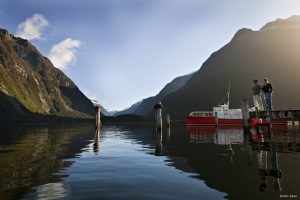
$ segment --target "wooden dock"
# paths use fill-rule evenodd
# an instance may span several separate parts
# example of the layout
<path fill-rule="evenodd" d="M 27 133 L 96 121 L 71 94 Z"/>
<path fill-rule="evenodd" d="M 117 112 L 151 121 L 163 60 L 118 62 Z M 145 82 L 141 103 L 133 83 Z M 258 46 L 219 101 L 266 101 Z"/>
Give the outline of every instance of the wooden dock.
<path fill-rule="evenodd" d="M 294 121 L 292 120 L 299 120 L 300 118 L 300 110 L 276 110 L 274 111 L 269 112 L 265 111 L 255 111 L 249 112 L 251 118 L 255 118 L 257 114 L 259 118 L 267 118 L 269 117 L 273 119 L 277 119 L 279 120 L 281 119 Z"/>

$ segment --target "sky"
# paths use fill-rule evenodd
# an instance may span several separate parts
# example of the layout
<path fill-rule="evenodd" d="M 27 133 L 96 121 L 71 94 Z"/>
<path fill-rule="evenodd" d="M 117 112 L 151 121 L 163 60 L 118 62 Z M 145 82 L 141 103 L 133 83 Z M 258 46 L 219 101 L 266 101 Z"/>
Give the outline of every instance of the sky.
<path fill-rule="evenodd" d="M 0 28 L 7 29 L 11 33 L 29 40 L 38 48 L 41 53 L 49 58 L 53 64 L 71 78 L 84 94 L 90 98 L 95 99 L 107 109 L 112 110 L 121 110 L 145 98 L 155 95 L 169 82 L 175 78 L 198 70 L 206 59 L 214 52 L 229 42 L 237 31 L 242 28 L 250 28 L 256 31 L 265 24 L 278 18 L 287 18 L 293 15 L 300 15 L 300 0 L 294 0 L 62 0 L 0 0 Z"/>

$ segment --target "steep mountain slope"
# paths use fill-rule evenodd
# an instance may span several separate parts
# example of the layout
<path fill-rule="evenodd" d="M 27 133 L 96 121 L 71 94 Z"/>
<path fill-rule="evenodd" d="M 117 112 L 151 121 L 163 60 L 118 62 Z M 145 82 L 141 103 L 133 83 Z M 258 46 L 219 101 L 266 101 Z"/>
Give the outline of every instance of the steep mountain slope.
<path fill-rule="evenodd" d="M 5 118 L 9 117 L 13 118 L 17 116 L 26 116 L 32 113 L 36 113 L 44 115 L 51 115 L 67 117 L 89 117 L 94 114 L 94 108 L 92 103 L 66 75 L 58 69 L 54 67 L 52 63 L 45 57 L 28 41 L 14 36 L 4 29 L 0 29 L 0 114 L 0 118 Z"/>
<path fill-rule="evenodd" d="M 128 108 L 125 109 L 121 111 L 116 112 L 113 116 L 123 115 L 126 114 L 130 114 L 134 113 L 136 109 L 140 106 L 143 101 L 144 100 L 140 101 L 136 103 L 135 103 Z"/>
<path fill-rule="evenodd" d="M 226 94 L 229 80 L 231 81 L 231 87 L 230 108 L 236 108 L 240 107 L 240 99 L 247 98 L 251 101 L 251 94 L 252 80 L 257 79 L 261 80 L 265 77 L 268 77 L 273 85 L 274 91 L 273 97 L 274 109 L 280 109 L 287 108 L 296 109 L 300 109 L 300 96 L 299 89 L 300 81 L 299 77 L 300 73 L 300 16 L 293 16 L 287 19 L 279 19 L 273 22 L 268 23 L 258 31 L 253 31 L 249 29 L 242 29 L 238 31 L 230 42 L 222 48 L 213 54 L 204 62 L 202 66 L 187 82 L 184 87 L 166 96 L 162 101 L 165 107 L 165 112 L 171 114 L 172 119 L 182 119 L 193 110 L 211 110 L 213 106 L 217 105 Z"/>
<path fill-rule="evenodd" d="M 147 116 L 150 114 L 153 109 L 154 105 L 159 101 L 160 101 L 165 97 L 175 91 L 176 91 L 185 85 L 191 76 L 192 78 L 193 73 L 190 74 L 178 77 L 174 79 L 169 83 L 155 96 L 144 99 L 140 102 L 138 102 L 134 104 L 129 108 L 123 111 L 116 113 L 116 115 L 127 114 L 133 114 Z"/>

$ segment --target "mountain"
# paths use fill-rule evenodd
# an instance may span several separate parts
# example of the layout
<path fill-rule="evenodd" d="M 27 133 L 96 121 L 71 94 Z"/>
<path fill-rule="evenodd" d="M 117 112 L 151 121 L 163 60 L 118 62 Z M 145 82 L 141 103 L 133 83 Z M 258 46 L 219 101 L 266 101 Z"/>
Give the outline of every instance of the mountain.
<path fill-rule="evenodd" d="M 113 116 L 123 115 L 126 114 L 130 114 L 134 113 L 135 110 L 140 106 L 143 101 L 144 100 L 140 101 L 136 103 L 135 103 L 128 108 L 125 109 L 121 111 L 119 111 L 115 113 L 114 114 Z"/>
<path fill-rule="evenodd" d="M 100 106 L 100 110 L 103 115 L 108 116 L 115 116 L 113 115 L 119 111 L 109 110 L 108 110 L 101 105 Z"/>
<path fill-rule="evenodd" d="M 164 87 L 158 95 L 145 99 L 137 105 L 133 105 L 129 110 L 131 114 L 135 114 L 147 116 L 154 116 L 153 105 L 158 101 L 162 101 L 164 108 L 164 114 L 169 113 L 172 120 L 183 120 L 191 112 L 197 110 L 212 110 L 212 107 L 220 104 L 226 95 L 229 85 L 229 81 L 231 83 L 230 108 L 239 108 L 241 99 L 247 98 L 252 106 L 251 88 L 253 79 L 260 79 L 262 84 L 263 78 L 268 77 L 272 83 L 274 91 L 273 96 L 273 101 L 274 109 L 300 109 L 300 95 L 298 85 L 300 85 L 300 81 L 299 77 L 300 73 L 300 16 L 293 16 L 287 19 L 278 19 L 265 25 L 259 30 L 255 31 L 245 28 L 241 29 L 235 34 L 230 42 L 220 49 L 212 54 L 203 64 L 197 72 L 181 77 L 176 78 L 170 83 Z"/>
<path fill-rule="evenodd" d="M 300 96 L 299 89 L 300 81 L 299 77 L 300 73 L 300 16 L 293 16 L 287 19 L 281 19 L 268 23 L 259 30 L 255 31 L 248 29 L 242 29 L 237 32 L 231 41 L 219 50 L 215 52 L 205 61 L 201 67 L 186 83 L 182 88 L 166 96 L 162 101 L 165 113 L 170 113 L 172 119 L 184 119 L 191 111 L 198 110 L 211 110 L 213 106 L 218 105 L 228 89 L 228 83 L 231 82 L 230 108 L 239 108 L 241 99 L 248 98 L 252 105 L 251 88 L 253 79 L 263 80 L 263 78 L 268 77 L 273 86 L 274 91 L 273 96 L 273 101 L 274 109 L 300 109 Z"/>
<path fill-rule="evenodd" d="M 77 117 L 75 118 L 88 118 L 95 115 L 94 107 L 92 103 L 79 89 L 72 80 L 67 77 L 63 72 L 53 66 L 49 59 L 45 57 L 28 41 L 10 34 L 7 30 L 0 29 L 0 118 L 9 118 L 13 119 L 17 117 L 26 117 L 33 114 L 44 116 Z"/>
<path fill-rule="evenodd" d="M 192 78 L 193 73 L 190 73 L 190 74 L 178 77 L 174 79 L 169 83 L 155 96 L 150 97 L 143 100 L 134 104 L 130 107 L 129 108 L 122 111 L 116 113 L 115 115 L 132 114 L 138 115 L 147 116 L 150 114 L 153 109 L 154 105 L 159 101 L 160 101 L 165 97 L 175 91 L 176 91 L 185 85 L 191 76 Z"/>

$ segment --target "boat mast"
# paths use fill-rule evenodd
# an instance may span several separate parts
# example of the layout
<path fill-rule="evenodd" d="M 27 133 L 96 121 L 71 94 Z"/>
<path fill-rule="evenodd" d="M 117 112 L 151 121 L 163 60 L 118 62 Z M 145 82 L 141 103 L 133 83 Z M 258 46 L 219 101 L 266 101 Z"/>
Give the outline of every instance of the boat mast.
<path fill-rule="evenodd" d="M 229 109 L 229 104 L 230 100 L 229 102 L 230 96 L 230 81 L 229 79 L 229 84 L 227 94 L 227 103 Z"/>

